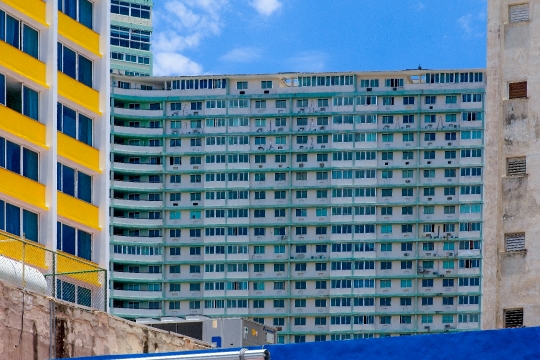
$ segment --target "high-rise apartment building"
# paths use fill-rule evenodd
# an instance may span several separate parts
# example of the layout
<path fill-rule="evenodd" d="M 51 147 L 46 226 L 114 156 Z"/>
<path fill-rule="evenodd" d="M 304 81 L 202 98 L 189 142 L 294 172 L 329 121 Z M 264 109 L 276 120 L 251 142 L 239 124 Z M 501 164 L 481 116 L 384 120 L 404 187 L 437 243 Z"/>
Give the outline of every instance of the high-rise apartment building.
<path fill-rule="evenodd" d="M 484 70 L 469 70 L 250 75 L 146 78 L 112 76 L 112 158 L 111 312 L 127 318 L 195 315 L 248 317 L 280 328 L 278 342 L 296 342 L 480 329 L 481 312 L 484 97 Z"/>
<path fill-rule="evenodd" d="M 47 249 L 61 251 L 95 263 L 104 268 L 108 267 L 108 240 L 109 136 L 109 57 L 108 53 L 109 1 L 68 0 L 54 1 L 30 0 L 3 0 L 0 6 L 0 230 L 41 244 Z M 74 263 L 71 271 L 85 270 L 84 262 Z"/>
<path fill-rule="evenodd" d="M 536 239 L 540 217 L 540 209 L 536 196 L 536 187 L 540 182 L 540 173 L 535 171 L 540 153 L 538 117 L 540 113 L 540 95 L 536 90 L 540 85 L 540 66 L 536 61 L 540 42 L 534 35 L 540 23 L 540 0 L 521 1 L 499 0 L 488 2 L 487 102 L 485 204 L 485 249 L 483 319 L 483 328 L 488 329 L 505 327 L 540 326 L 540 308 L 538 304 L 539 286 L 538 281 L 540 246 Z"/>
<path fill-rule="evenodd" d="M 152 10 L 153 4 L 152 0 L 111 0 L 111 31 L 110 35 L 111 51 L 111 72 L 117 74 L 136 76 L 148 76 L 152 75 L 152 54 L 150 50 L 150 41 L 152 30 Z"/>

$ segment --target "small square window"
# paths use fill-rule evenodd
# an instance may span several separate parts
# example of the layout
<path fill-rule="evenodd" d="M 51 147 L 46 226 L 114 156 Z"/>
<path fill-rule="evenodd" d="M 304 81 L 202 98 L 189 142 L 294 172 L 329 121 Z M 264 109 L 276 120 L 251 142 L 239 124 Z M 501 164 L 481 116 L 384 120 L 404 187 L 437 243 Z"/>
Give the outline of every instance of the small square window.
<path fill-rule="evenodd" d="M 512 23 L 527 21 L 529 20 L 529 5 L 527 4 L 520 4 L 518 5 L 511 5 L 509 8 L 509 22 Z"/>
<path fill-rule="evenodd" d="M 509 99 L 526 98 L 527 98 L 527 81 L 520 81 L 522 82 L 517 82 L 509 83 Z"/>
<path fill-rule="evenodd" d="M 507 158 L 507 176 L 521 176 L 526 175 L 526 157 L 516 157 L 512 158 Z"/>
<path fill-rule="evenodd" d="M 509 234 L 505 234 L 505 247 L 507 252 L 510 252 L 521 251 L 525 250 L 525 233 L 513 233 Z"/>
<path fill-rule="evenodd" d="M 523 309 L 521 308 L 519 309 L 505 309 L 504 312 L 504 327 L 507 328 L 512 328 L 523 327 Z"/>

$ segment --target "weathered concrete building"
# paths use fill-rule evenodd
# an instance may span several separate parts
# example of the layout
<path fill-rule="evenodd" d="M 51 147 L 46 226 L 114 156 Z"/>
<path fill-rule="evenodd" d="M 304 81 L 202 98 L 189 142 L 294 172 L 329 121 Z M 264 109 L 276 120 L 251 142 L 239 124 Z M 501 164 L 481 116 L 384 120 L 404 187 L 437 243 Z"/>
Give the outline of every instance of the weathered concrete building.
<path fill-rule="evenodd" d="M 530 170 L 537 168 L 540 161 L 540 126 L 538 122 L 540 98 L 539 83 L 540 70 L 539 53 L 540 1 L 499 0 L 488 2 L 488 37 L 486 107 L 485 204 L 483 307 L 482 324 L 483 329 L 522 326 L 531 326 L 540 324 L 540 308 L 538 298 L 540 287 L 538 276 L 540 269 L 540 244 L 534 239 L 540 224 L 540 194 L 535 191 L 540 185 L 540 173 Z"/>
<path fill-rule="evenodd" d="M 150 353 L 189 350 L 198 350 L 209 349 L 211 345 L 191 338 L 138 324 L 95 310 L 78 306 L 35 293 L 23 292 L 17 287 L 0 282 L 0 359 L 44 360 L 54 358 L 66 358 L 97 355 Z"/>

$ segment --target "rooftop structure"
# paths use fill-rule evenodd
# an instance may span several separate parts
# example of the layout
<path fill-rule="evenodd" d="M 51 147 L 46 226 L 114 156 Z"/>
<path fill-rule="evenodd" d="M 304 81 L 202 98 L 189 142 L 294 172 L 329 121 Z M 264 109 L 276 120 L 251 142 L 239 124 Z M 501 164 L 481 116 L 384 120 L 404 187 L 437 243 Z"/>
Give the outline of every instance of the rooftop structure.
<path fill-rule="evenodd" d="M 111 312 L 127 318 L 197 315 L 246 317 L 279 328 L 278 341 L 288 343 L 479 329 L 482 246 L 484 71 L 479 69 L 455 70 L 413 70 L 388 72 L 304 73 L 145 78 L 112 75 L 112 163 Z"/>
<path fill-rule="evenodd" d="M 152 75 L 152 56 L 150 40 L 152 31 L 152 14 L 153 0 L 130 0 L 126 1 L 118 0 L 111 0 L 111 31 L 110 35 L 111 53 L 111 73 L 135 76 L 148 76 Z"/>

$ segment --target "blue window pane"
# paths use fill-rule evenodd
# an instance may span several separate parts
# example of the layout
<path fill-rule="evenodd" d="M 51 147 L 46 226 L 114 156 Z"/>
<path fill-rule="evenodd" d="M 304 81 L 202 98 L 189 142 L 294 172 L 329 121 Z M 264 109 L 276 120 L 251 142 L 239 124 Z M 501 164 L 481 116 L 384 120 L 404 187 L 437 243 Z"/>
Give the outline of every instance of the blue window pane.
<path fill-rule="evenodd" d="M 77 196 L 78 198 L 87 202 L 91 203 L 92 199 L 92 177 L 81 172 L 78 172 L 78 192 Z"/>
<path fill-rule="evenodd" d="M 57 163 L 57 189 L 58 191 L 62 191 L 62 165 L 59 163 Z"/>
<path fill-rule="evenodd" d="M 79 114 L 79 129 L 78 140 L 88 145 L 92 146 L 93 131 L 92 126 L 92 119 L 89 118 L 81 114 Z"/>
<path fill-rule="evenodd" d="M 57 298 L 74 303 L 75 301 L 75 285 L 59 280 L 57 280 L 57 288 L 56 290 L 57 294 Z"/>
<path fill-rule="evenodd" d="M 38 242 L 38 214 L 30 212 L 26 210 L 23 210 L 23 232 L 26 239 L 33 241 Z"/>
<path fill-rule="evenodd" d="M 65 74 L 75 79 L 76 79 L 76 73 L 77 75 L 76 66 L 76 53 L 72 50 L 64 46 L 62 46 L 63 50 L 62 63 L 62 69 L 61 71 Z"/>
<path fill-rule="evenodd" d="M 67 253 L 74 255 L 76 255 L 75 250 L 75 228 L 69 226 L 64 224 L 62 224 L 62 231 L 61 246 L 60 250 Z"/>
<path fill-rule="evenodd" d="M 57 103 L 57 129 L 58 131 L 62 131 L 62 125 L 63 109 L 63 105 L 59 103 Z"/>
<path fill-rule="evenodd" d="M 78 252 L 77 256 L 89 260 L 91 260 L 92 251 L 91 234 L 85 232 L 81 230 L 78 230 Z"/>
<path fill-rule="evenodd" d="M 4 105 L 6 105 L 6 101 L 5 76 L 2 74 L 0 74 L 0 103 Z"/>
<path fill-rule="evenodd" d="M 23 29 L 23 45 L 22 49 L 24 52 L 37 59 L 39 55 L 39 51 L 38 40 L 39 36 L 37 31 L 31 28 L 24 24 Z"/>
<path fill-rule="evenodd" d="M 5 167 L 5 139 L 1 137 L 0 138 L 0 165 L 1 167 Z"/>
<path fill-rule="evenodd" d="M 38 154 L 25 148 L 23 150 L 23 176 L 27 177 L 33 180 L 38 181 Z"/>
<path fill-rule="evenodd" d="M 20 33 L 19 21 L 8 15 L 6 17 L 6 39 L 5 41 L 9 44 L 19 49 Z"/>
<path fill-rule="evenodd" d="M 27 116 L 35 120 L 38 120 L 39 106 L 39 100 L 38 102 L 39 97 L 37 92 L 23 85 L 23 115 Z"/>
<path fill-rule="evenodd" d="M 78 57 L 79 62 L 78 71 L 78 80 L 89 87 L 92 87 L 93 72 L 92 71 L 92 61 L 80 55 Z"/>
<path fill-rule="evenodd" d="M 20 236 L 20 208 L 15 206 L 8 203 L 6 203 L 6 231 L 15 235 Z"/>
<path fill-rule="evenodd" d="M 21 171 L 20 166 L 21 162 L 20 155 L 20 146 L 9 141 L 7 141 L 6 152 L 6 168 L 11 171 L 16 172 L 14 173 L 20 174 Z"/>
<path fill-rule="evenodd" d="M 61 191 L 68 195 L 75 196 L 75 170 L 66 166 L 62 165 L 62 187 Z"/>
<path fill-rule="evenodd" d="M 84 306 L 91 307 L 92 305 L 92 297 L 91 290 L 83 287 L 78 286 L 77 291 L 77 303 Z"/>
<path fill-rule="evenodd" d="M 57 247 L 55 247 L 59 250 L 61 250 L 62 246 L 62 224 L 59 222 L 57 222 Z"/>
<path fill-rule="evenodd" d="M 5 13 L 4 11 L 0 11 L 0 40 L 5 41 Z"/>
<path fill-rule="evenodd" d="M 62 72 L 63 72 L 63 47 L 59 42 L 57 45 L 57 69 Z"/>
<path fill-rule="evenodd" d="M 67 135 L 71 137 L 76 138 L 76 111 L 64 106 L 63 108 L 62 127 L 62 132 Z"/>
<path fill-rule="evenodd" d="M 1 230 L 5 230 L 5 202 L 0 200 L 0 228 Z"/>
<path fill-rule="evenodd" d="M 92 29 L 93 23 L 93 13 L 92 4 L 90 1 L 86 0 L 79 0 L 79 22 L 89 28 Z"/>
<path fill-rule="evenodd" d="M 70 17 L 76 20 L 77 18 L 77 0 L 64 0 L 64 10 L 63 12 Z"/>

